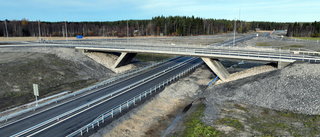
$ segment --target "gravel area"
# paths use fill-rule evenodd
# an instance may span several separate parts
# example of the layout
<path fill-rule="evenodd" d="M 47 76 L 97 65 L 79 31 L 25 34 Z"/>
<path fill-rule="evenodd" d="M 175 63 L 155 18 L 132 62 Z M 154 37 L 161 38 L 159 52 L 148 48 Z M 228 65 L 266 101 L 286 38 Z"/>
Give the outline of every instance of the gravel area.
<path fill-rule="evenodd" d="M 319 101 L 320 93 L 319 91 L 320 87 L 319 83 L 320 79 L 320 64 L 300 63 L 295 63 L 291 65 L 282 69 L 273 70 L 273 71 L 241 79 L 234 81 L 219 84 L 209 87 L 203 96 L 206 97 L 205 105 L 206 103 L 207 107 L 205 111 L 205 118 L 202 120 L 208 124 L 213 122 L 215 118 L 214 118 L 213 114 L 217 113 L 215 109 L 215 103 L 221 103 L 225 101 L 232 101 L 250 104 L 281 111 L 287 110 L 303 114 L 313 114 L 315 115 L 320 114 L 320 99 Z"/>

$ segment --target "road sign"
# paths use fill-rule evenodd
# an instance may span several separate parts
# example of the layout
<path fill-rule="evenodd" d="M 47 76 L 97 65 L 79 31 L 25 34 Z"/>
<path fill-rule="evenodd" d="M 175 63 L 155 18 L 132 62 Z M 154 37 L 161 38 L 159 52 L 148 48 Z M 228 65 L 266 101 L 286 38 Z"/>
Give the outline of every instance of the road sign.
<path fill-rule="evenodd" d="M 76 38 L 78 39 L 82 39 L 83 37 L 83 35 L 77 35 Z"/>
<path fill-rule="evenodd" d="M 39 96 L 38 85 L 39 84 L 33 84 L 34 94 L 35 96 Z"/>

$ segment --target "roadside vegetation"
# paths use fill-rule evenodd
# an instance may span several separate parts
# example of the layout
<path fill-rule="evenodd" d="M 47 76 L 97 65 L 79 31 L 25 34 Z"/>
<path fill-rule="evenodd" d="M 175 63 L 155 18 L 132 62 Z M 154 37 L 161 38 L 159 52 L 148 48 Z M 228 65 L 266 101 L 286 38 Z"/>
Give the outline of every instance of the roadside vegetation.
<path fill-rule="evenodd" d="M 183 131 L 184 135 L 182 136 L 195 137 L 199 136 L 206 137 L 222 136 L 224 135 L 223 132 L 217 130 L 210 126 L 209 126 L 202 122 L 201 117 L 205 116 L 204 115 L 203 113 L 205 108 L 205 104 L 201 104 L 199 105 L 198 105 L 195 111 L 187 118 L 187 122 L 185 124 L 186 128 L 184 132 Z"/>
<path fill-rule="evenodd" d="M 251 129 L 259 131 L 263 136 L 296 136 L 294 137 L 303 136 L 315 136 L 320 134 L 320 115 L 308 115 L 298 114 L 293 112 L 287 111 L 275 111 L 267 109 L 264 109 L 261 113 L 261 115 L 253 116 L 254 115 L 247 117 L 248 126 L 249 125 L 251 125 Z"/>
<path fill-rule="evenodd" d="M 271 46 L 265 42 L 259 42 L 255 45 L 258 46 Z"/>
<path fill-rule="evenodd" d="M 319 41 L 320 41 L 320 37 L 298 37 L 298 39 L 306 40 Z"/>
<path fill-rule="evenodd" d="M 305 46 L 299 45 L 288 45 L 290 46 L 286 46 L 279 48 L 281 49 L 285 49 L 298 48 L 303 48 Z"/>
<path fill-rule="evenodd" d="M 225 102 L 222 106 L 219 106 L 221 110 L 219 115 L 221 116 L 213 124 L 213 128 L 219 129 L 216 127 L 226 126 L 231 128 L 223 128 L 228 130 L 216 130 L 216 132 L 225 134 L 223 136 L 261 136 L 265 137 L 274 136 L 293 136 L 297 137 L 304 136 L 313 136 L 320 135 L 320 115 L 312 115 L 298 114 L 291 111 L 284 110 L 282 111 L 271 110 L 271 109 L 254 106 L 246 106 L 242 104 L 238 104 L 229 102 Z"/>
<path fill-rule="evenodd" d="M 199 136 L 206 137 L 206 136 L 210 137 L 223 136 L 231 137 L 236 136 L 260 136 L 264 137 L 279 136 L 292 136 L 296 137 L 307 136 L 315 136 L 320 135 L 320 115 L 311 115 L 299 114 L 289 111 L 284 110 L 284 111 L 271 110 L 271 109 L 254 106 L 246 106 L 246 105 L 229 102 L 226 102 L 221 104 L 223 106 L 218 106 L 221 110 L 218 116 L 219 118 L 216 119 L 211 126 L 206 125 L 201 119 L 202 119 L 206 104 L 200 103 L 195 109 L 187 118 L 186 122 L 184 124 L 186 128 L 185 129 L 182 136 L 198 137 Z"/>

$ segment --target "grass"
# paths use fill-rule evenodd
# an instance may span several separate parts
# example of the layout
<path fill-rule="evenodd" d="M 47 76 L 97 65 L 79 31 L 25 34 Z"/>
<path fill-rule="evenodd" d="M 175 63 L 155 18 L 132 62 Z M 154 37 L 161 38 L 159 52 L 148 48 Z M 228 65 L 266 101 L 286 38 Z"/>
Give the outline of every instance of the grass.
<path fill-rule="evenodd" d="M 205 108 L 205 104 L 201 104 L 197 106 L 196 111 L 195 111 L 187 118 L 187 122 L 185 124 L 186 128 L 183 136 L 192 137 L 199 137 L 197 136 L 206 137 L 210 137 L 223 136 L 223 134 L 222 132 L 217 130 L 210 126 L 208 126 L 204 123 L 202 122 L 201 117 L 203 117 L 203 113 Z"/>
<path fill-rule="evenodd" d="M 167 59 L 169 59 L 175 57 L 174 55 L 170 55 L 156 54 L 140 53 L 138 53 L 135 58 L 139 59 L 139 60 L 144 62 L 151 61 L 157 61 L 155 62 L 161 61 Z"/>
<path fill-rule="evenodd" d="M 274 111 L 267 109 L 263 109 L 262 115 L 258 116 L 254 116 L 248 117 L 246 121 L 247 121 L 250 126 L 251 124 L 251 129 L 255 130 L 263 134 L 261 135 L 263 136 L 281 136 L 285 135 L 290 134 L 290 136 L 312 136 L 319 135 L 320 133 L 320 115 L 307 115 L 299 114 L 289 111 Z M 298 125 L 292 123 L 300 123 L 300 126 L 296 126 Z M 284 134 L 284 131 L 287 131 L 287 134 Z M 274 112 L 275 113 L 271 113 L 270 111 Z"/>
<path fill-rule="evenodd" d="M 234 106 L 238 109 L 242 110 L 246 112 L 248 111 L 248 109 L 238 104 L 234 104 Z"/>
<path fill-rule="evenodd" d="M 265 42 L 259 42 L 255 45 L 258 46 L 271 46 Z"/>
<path fill-rule="evenodd" d="M 320 38 L 310 37 L 297 37 L 297 39 L 308 40 L 316 41 L 319 40 L 320 42 Z"/>
<path fill-rule="evenodd" d="M 305 46 L 299 45 L 291 45 L 287 46 L 281 47 L 281 49 L 285 49 L 296 48 L 301 48 Z"/>
<path fill-rule="evenodd" d="M 221 118 L 217 120 L 216 123 L 216 124 L 220 124 L 229 126 L 233 127 L 238 130 L 243 130 L 244 128 L 244 126 L 239 120 L 231 118 Z"/>

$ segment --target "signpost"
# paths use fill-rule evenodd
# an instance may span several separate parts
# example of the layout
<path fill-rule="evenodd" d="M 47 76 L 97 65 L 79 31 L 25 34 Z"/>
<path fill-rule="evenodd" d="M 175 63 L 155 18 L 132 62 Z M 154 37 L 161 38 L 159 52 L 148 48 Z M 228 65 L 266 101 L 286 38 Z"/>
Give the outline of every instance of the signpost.
<path fill-rule="evenodd" d="M 36 107 L 38 105 L 37 96 L 39 96 L 38 85 L 39 84 L 33 84 L 34 96 L 35 94 L 36 100 Z"/>

